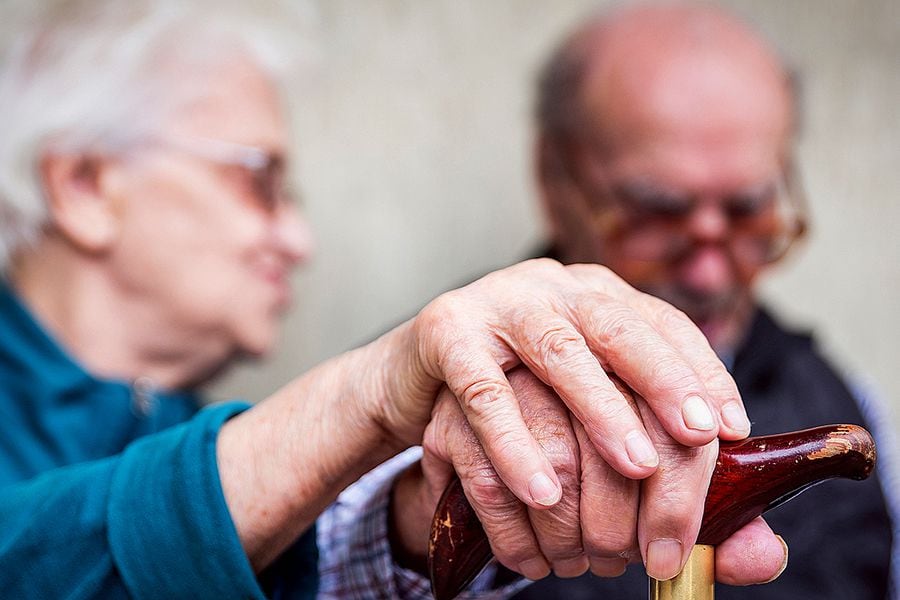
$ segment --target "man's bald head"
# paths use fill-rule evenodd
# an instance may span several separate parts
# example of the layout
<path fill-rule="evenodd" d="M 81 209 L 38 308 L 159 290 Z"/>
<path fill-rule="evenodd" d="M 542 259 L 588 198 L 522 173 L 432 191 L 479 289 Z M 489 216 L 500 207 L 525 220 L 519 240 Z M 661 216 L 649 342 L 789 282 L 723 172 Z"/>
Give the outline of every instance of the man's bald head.
<path fill-rule="evenodd" d="M 555 251 L 563 262 L 594 262 L 608 265 L 632 285 L 674 303 L 698 323 L 716 347 L 726 352 L 738 342 L 752 312 L 754 280 L 764 267 L 779 258 L 803 228 L 802 209 L 789 190 L 791 142 L 795 128 L 795 94 L 789 70 L 762 37 L 737 18 L 710 4 L 630 6 L 592 19 L 570 36 L 547 64 L 540 82 L 537 116 L 539 121 L 538 176 Z"/>
<path fill-rule="evenodd" d="M 620 124 L 619 108 L 651 101 L 666 105 L 670 111 L 707 110 L 725 107 L 733 114 L 747 98 L 764 93 L 774 97 L 766 99 L 774 106 L 786 101 L 788 114 L 794 119 L 797 92 L 794 75 L 768 43 L 745 23 L 720 8 L 707 4 L 636 5 L 598 15 L 586 22 L 564 41 L 543 68 L 539 80 L 536 116 L 541 134 L 556 139 L 590 135 L 602 136 L 605 142 L 614 143 L 618 132 L 605 124 Z"/>

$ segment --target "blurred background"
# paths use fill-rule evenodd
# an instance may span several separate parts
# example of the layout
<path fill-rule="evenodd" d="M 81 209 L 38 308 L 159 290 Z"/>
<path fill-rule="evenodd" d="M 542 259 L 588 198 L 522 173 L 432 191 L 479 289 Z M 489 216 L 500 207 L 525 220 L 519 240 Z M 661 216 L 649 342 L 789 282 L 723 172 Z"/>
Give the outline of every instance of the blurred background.
<path fill-rule="evenodd" d="M 589 12 L 612 3 L 583 0 L 376 0 L 318 0 L 321 54 L 318 72 L 297 88 L 297 146 L 306 210 L 319 239 L 316 258 L 295 277 L 296 305 L 285 322 L 279 351 L 268 361 L 239 368 L 213 389 L 214 396 L 259 400 L 281 384 L 320 361 L 369 340 L 408 317 L 441 292 L 535 253 L 543 236 L 531 173 L 531 108 L 535 70 L 564 33 Z M 824 351 L 855 378 L 873 386 L 892 408 L 894 425 L 900 429 L 900 159 L 900 1 L 887 0 L 726 0 L 719 2 L 737 11 L 768 35 L 803 75 L 804 122 L 799 157 L 812 215 L 811 236 L 766 279 L 765 298 L 790 324 L 814 330 Z"/>

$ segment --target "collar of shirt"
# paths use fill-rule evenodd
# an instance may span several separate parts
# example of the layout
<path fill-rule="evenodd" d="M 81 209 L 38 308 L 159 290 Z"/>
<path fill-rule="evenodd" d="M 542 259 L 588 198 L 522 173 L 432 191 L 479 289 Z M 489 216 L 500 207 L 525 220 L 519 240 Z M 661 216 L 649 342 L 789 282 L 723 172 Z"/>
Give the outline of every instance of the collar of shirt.
<path fill-rule="evenodd" d="M 70 356 L 65 350 L 38 322 L 8 284 L 0 280 L 0 419 L 0 434 L 17 452 L 0 458 L 0 481 L 5 473 L 13 478 L 28 477 L 49 468 L 115 454 L 138 437 L 164 429 L 193 416 L 200 404 L 198 396 L 190 391 L 162 391 L 140 379 L 135 382 L 101 379 L 90 374 Z M 4 468 L 3 461 L 13 461 Z"/>

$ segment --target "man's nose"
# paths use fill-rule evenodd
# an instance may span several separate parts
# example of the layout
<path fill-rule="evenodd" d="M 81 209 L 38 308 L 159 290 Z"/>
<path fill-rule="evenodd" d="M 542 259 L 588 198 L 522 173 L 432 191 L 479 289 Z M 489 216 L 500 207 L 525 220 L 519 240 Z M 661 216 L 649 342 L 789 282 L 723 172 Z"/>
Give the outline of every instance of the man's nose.
<path fill-rule="evenodd" d="M 729 218 L 720 202 L 713 199 L 702 199 L 692 212 L 685 225 L 693 239 L 701 243 L 720 243 L 726 240 L 729 232 Z"/>
<path fill-rule="evenodd" d="M 681 284 L 695 293 L 703 295 L 715 295 L 727 289 L 732 285 L 734 278 L 733 268 L 725 251 L 722 247 L 710 244 L 704 244 L 696 247 L 679 267 Z"/>
<path fill-rule="evenodd" d="M 275 228 L 274 233 L 279 250 L 289 261 L 293 265 L 307 262 L 315 252 L 315 242 L 313 233 L 309 222 L 302 213 L 300 208 L 294 202 L 288 202 L 281 207 L 274 223 Z"/>
<path fill-rule="evenodd" d="M 692 244 L 692 250 L 682 268 L 683 283 L 698 293 L 715 294 L 731 285 L 733 278 L 732 266 L 728 254 L 727 241 L 730 234 L 729 219 L 722 206 L 714 200 L 700 202 L 683 226 L 687 228 Z"/>

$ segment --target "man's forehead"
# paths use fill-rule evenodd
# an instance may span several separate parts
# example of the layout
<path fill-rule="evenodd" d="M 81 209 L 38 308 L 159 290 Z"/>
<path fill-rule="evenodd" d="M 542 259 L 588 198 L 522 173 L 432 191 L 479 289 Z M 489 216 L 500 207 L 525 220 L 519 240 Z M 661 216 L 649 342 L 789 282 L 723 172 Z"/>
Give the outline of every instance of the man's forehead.
<path fill-rule="evenodd" d="M 699 25 L 686 18 L 669 22 L 661 19 L 665 12 L 650 10 L 649 15 L 635 14 L 598 30 L 590 44 L 586 69 L 580 92 L 582 105 L 594 135 L 605 137 L 601 142 L 606 146 L 632 142 L 634 138 L 654 138 L 664 135 L 706 135 L 714 138 L 758 131 L 779 135 L 790 126 L 791 100 L 785 73 L 776 56 L 747 30 L 732 23 L 720 32 L 691 31 Z"/>
<path fill-rule="evenodd" d="M 671 192 L 698 194 L 726 194 L 769 183 L 780 177 L 784 168 L 784 151 L 773 144 L 762 142 L 753 146 L 733 144 L 714 145 L 686 144 L 660 142 L 642 146 L 632 151 L 619 154 L 608 165 L 608 176 L 620 184 L 632 182 L 648 182 Z"/>

